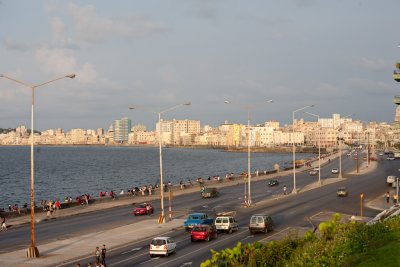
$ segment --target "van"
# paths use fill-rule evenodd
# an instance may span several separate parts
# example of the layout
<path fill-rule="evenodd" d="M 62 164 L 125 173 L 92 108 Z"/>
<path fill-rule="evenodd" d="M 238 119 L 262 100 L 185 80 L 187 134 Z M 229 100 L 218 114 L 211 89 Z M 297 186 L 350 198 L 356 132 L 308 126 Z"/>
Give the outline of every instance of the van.
<path fill-rule="evenodd" d="M 255 232 L 262 232 L 266 233 L 273 230 L 273 222 L 271 217 L 267 215 L 259 214 L 255 214 L 257 215 L 252 215 L 250 219 L 249 228 L 250 233 L 252 234 Z"/>
<path fill-rule="evenodd" d="M 221 232 L 226 232 L 230 234 L 234 231 L 240 230 L 239 229 L 238 224 L 236 220 L 233 216 L 218 216 L 217 218 L 216 216 L 215 223 L 216 229 Z"/>
<path fill-rule="evenodd" d="M 213 198 L 218 196 L 218 192 L 216 188 L 205 188 L 202 193 L 202 197 L 205 198 Z"/>

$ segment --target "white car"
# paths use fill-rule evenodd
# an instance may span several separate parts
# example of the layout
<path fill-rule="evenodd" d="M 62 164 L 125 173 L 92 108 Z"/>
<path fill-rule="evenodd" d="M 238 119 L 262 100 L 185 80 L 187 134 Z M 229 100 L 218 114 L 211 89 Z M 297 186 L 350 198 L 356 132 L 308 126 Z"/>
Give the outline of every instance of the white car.
<path fill-rule="evenodd" d="M 167 256 L 172 253 L 176 253 L 176 244 L 173 238 L 169 237 L 155 237 L 157 238 L 153 238 L 150 244 L 150 246 L 149 253 L 151 258 L 154 255 L 163 255 Z"/>
<path fill-rule="evenodd" d="M 338 174 L 339 173 L 339 169 L 337 168 L 333 168 L 331 171 L 332 174 Z"/>
<path fill-rule="evenodd" d="M 396 159 L 393 157 L 386 157 L 388 158 L 386 159 L 391 161 Z"/>
<path fill-rule="evenodd" d="M 395 176 L 390 175 L 388 176 L 387 177 L 387 184 L 390 185 L 393 183 L 395 183 L 395 181 L 397 177 Z"/>

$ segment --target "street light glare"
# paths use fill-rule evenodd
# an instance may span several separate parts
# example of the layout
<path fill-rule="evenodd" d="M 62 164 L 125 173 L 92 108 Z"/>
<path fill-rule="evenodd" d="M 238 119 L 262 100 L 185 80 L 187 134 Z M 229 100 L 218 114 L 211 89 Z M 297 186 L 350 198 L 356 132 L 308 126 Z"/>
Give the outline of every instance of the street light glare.
<path fill-rule="evenodd" d="M 271 99 L 267 99 L 266 102 L 269 103 L 273 103 L 275 101 Z"/>
<path fill-rule="evenodd" d="M 230 101 L 226 100 L 223 102 L 226 104 L 230 104 Z"/>

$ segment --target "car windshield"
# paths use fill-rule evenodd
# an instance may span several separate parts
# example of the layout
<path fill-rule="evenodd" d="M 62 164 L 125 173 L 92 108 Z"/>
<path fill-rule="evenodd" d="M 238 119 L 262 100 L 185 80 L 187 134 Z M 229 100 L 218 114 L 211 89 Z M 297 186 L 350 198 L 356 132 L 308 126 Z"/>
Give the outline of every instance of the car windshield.
<path fill-rule="evenodd" d="M 345 188 L 339 188 L 338 191 L 345 191 L 347 189 Z"/>
<path fill-rule="evenodd" d="M 152 245 L 159 246 L 167 244 L 165 243 L 167 242 L 163 239 L 153 239 L 151 243 Z"/>
<path fill-rule="evenodd" d="M 146 206 L 144 205 L 140 205 L 136 208 L 146 208 Z"/>
<path fill-rule="evenodd" d="M 201 218 L 199 216 L 195 215 L 191 215 L 190 217 L 189 215 L 189 220 L 198 220 Z"/>
<path fill-rule="evenodd" d="M 203 232 L 207 231 L 207 227 L 194 227 L 193 231 L 198 232 Z"/>

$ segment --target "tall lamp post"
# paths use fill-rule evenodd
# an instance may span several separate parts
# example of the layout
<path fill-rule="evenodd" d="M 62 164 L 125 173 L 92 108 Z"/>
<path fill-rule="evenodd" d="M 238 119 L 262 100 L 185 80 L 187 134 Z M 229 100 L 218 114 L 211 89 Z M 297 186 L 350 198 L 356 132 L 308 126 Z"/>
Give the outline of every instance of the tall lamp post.
<path fill-rule="evenodd" d="M 144 107 L 136 106 L 138 107 L 129 107 L 130 110 L 137 109 L 141 109 L 158 115 L 158 121 L 159 127 L 158 131 L 159 147 L 159 155 L 160 177 L 160 194 L 161 210 L 161 214 L 159 219 L 159 223 L 165 223 L 164 201 L 164 183 L 163 179 L 162 152 L 162 131 L 161 118 L 161 114 L 163 114 L 169 111 L 171 111 L 179 107 L 183 106 L 187 106 L 191 105 L 191 102 L 186 102 L 188 103 L 183 103 L 159 112 L 150 110 Z"/>
<path fill-rule="evenodd" d="M 340 133 L 342 129 L 342 127 L 340 126 L 336 129 L 338 130 L 339 152 L 339 171 L 338 178 L 343 178 L 342 175 L 342 143 L 344 140 L 341 136 L 340 138 Z M 342 118 L 348 118 L 355 115 L 356 114 L 349 114 Z"/>
<path fill-rule="evenodd" d="M 310 105 L 303 107 L 293 111 L 292 122 L 293 123 L 292 126 L 293 130 L 292 128 L 293 135 L 292 138 L 293 138 L 292 142 L 293 158 L 293 193 L 297 193 L 296 184 L 296 171 L 295 151 L 295 132 L 294 125 L 295 113 L 299 111 L 303 110 L 310 107 L 314 107 L 314 105 Z"/>
<path fill-rule="evenodd" d="M 247 105 L 249 106 L 245 106 L 247 113 L 248 117 L 247 126 L 247 151 L 248 173 L 248 182 L 247 180 L 248 185 L 247 186 L 248 190 L 247 190 L 246 189 L 246 181 L 245 184 L 244 201 L 244 205 L 249 206 L 251 206 L 252 203 L 251 198 L 251 163 L 250 136 L 250 112 L 251 106 Z M 272 103 L 274 101 L 270 99 L 269 99 L 265 101 L 268 103 Z M 225 99 L 224 103 L 226 104 L 230 104 L 231 102 Z M 246 198 L 246 195 L 247 191 L 249 192 L 248 193 Z"/>
<path fill-rule="evenodd" d="M 35 85 L 31 85 L 11 77 L 5 76 L 7 75 L 0 74 L 0 78 L 4 78 L 24 86 L 30 88 L 32 92 L 31 107 L 31 148 L 30 181 L 30 211 L 31 241 L 31 245 L 32 246 L 28 247 L 27 256 L 29 258 L 35 258 L 39 257 L 39 253 L 38 249 L 35 244 L 34 225 L 34 207 L 35 209 L 34 200 L 34 109 L 35 89 L 48 84 L 65 78 L 69 78 L 73 79 L 77 75 L 71 74 L 60 77 L 40 84 Z"/>
<path fill-rule="evenodd" d="M 318 136 L 319 134 L 318 143 L 319 158 L 318 161 L 318 176 L 319 174 L 318 182 L 321 186 L 321 149 L 320 145 L 321 137 L 321 129 L 319 126 Z M 318 123 L 320 118 L 320 116 L 319 115 L 308 112 L 305 112 L 305 113 L 318 118 Z"/>

